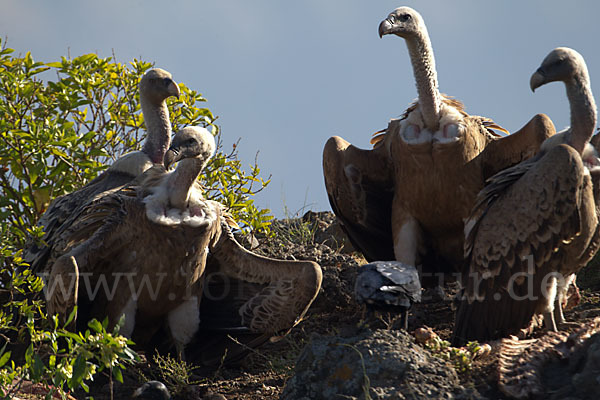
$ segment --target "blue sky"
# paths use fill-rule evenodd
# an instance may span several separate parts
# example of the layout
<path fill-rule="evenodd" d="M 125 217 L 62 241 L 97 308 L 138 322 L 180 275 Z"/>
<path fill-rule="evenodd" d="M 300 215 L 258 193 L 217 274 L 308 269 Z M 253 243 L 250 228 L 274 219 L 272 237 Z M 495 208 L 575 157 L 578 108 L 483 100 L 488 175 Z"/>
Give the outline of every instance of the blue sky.
<path fill-rule="evenodd" d="M 568 2 L 555 0 L 454 1 L 442 0 L 415 1 L 317 0 L 278 1 L 274 0 L 172 0 L 168 2 L 151 0 L 54 1 L 40 0 L 3 0 L 0 15 L 0 36 L 8 38 L 8 46 L 22 53 L 30 50 L 36 61 L 56 61 L 70 52 L 71 56 L 94 52 L 104 57 L 114 54 L 121 63 L 139 57 L 171 72 L 175 79 L 204 94 L 212 111 L 219 116 L 226 150 L 241 137 L 240 158 L 247 167 L 259 151 L 258 163 L 265 175 L 273 174 L 271 185 L 256 197 L 257 206 L 270 208 L 280 218 L 287 207 L 291 216 L 303 209 L 329 210 L 322 174 L 321 159 L 323 146 L 328 137 L 338 134 L 359 147 L 368 148 L 371 133 L 386 127 L 388 120 L 400 115 L 417 95 L 405 44 L 399 37 L 377 37 L 378 25 L 394 8 L 405 5 L 415 8 L 425 19 L 434 48 L 441 91 L 464 101 L 468 113 L 490 117 L 510 131 L 517 130 L 535 114 L 543 111 L 551 117 L 559 130 L 570 123 L 564 87 L 555 83 L 531 93 L 528 80 L 548 52 L 558 46 L 569 46 L 580 52 L 587 61 L 595 94 L 600 92 L 599 12 L 600 3 L 593 0 Z"/>

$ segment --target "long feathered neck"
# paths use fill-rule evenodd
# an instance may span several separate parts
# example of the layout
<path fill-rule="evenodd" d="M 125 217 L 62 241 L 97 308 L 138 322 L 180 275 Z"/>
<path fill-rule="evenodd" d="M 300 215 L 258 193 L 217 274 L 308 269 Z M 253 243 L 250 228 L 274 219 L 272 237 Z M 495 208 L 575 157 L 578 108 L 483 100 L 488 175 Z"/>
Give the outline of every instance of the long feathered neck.
<path fill-rule="evenodd" d="M 418 100 L 420 108 L 426 127 L 432 132 L 438 131 L 439 126 L 439 115 L 442 103 L 441 95 L 438 88 L 437 74 L 435 66 L 435 61 L 432 46 L 426 29 L 424 26 L 419 33 L 405 39 L 412 65 L 418 94 Z"/>
<path fill-rule="evenodd" d="M 152 102 L 141 98 L 141 106 L 145 121 L 147 130 L 147 136 L 142 151 L 147 154 L 153 163 L 162 164 L 164 156 L 170 145 L 171 137 L 171 126 L 168 108 L 164 100 L 158 104 Z"/>
<path fill-rule="evenodd" d="M 592 93 L 588 72 L 584 70 L 577 74 L 569 81 L 565 81 L 566 90 L 570 105 L 571 120 L 571 124 L 569 132 L 569 143 L 581 154 L 582 154 L 586 144 L 590 139 L 593 134 L 596 125 L 597 115 L 596 105 Z"/>
<path fill-rule="evenodd" d="M 204 162 L 198 158 L 188 158 L 179 161 L 176 170 L 171 173 L 167 182 L 167 187 L 169 194 L 169 202 L 172 207 L 183 211 L 187 206 L 188 200 L 195 181 L 204 166 Z"/>

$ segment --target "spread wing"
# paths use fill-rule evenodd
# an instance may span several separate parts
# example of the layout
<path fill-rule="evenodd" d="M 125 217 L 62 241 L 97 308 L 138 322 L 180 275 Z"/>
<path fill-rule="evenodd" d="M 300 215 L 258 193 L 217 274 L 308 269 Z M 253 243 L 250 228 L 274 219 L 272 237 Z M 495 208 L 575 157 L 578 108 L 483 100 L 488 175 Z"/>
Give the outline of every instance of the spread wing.
<path fill-rule="evenodd" d="M 260 256 L 248 251 L 238 244 L 227 225 L 222 223 L 223 234 L 212 250 L 207 263 L 203 296 L 201 302 L 199 331 L 192 345 L 188 346 L 187 358 L 204 365 L 218 365 L 223 361 L 231 362 L 240 359 L 251 349 L 274 337 L 286 333 L 301 320 L 316 297 L 321 285 L 322 273 L 318 264 L 310 261 L 284 261 Z"/>
<path fill-rule="evenodd" d="M 393 243 L 391 225 L 391 214 L 393 195 L 393 167 L 387 155 L 386 136 L 371 150 L 364 150 L 356 147 L 339 137 L 332 137 L 326 143 L 323 154 L 323 167 L 325 184 L 330 204 L 334 212 L 339 219 L 344 230 L 357 250 L 361 251 L 368 260 L 394 260 Z"/>
<path fill-rule="evenodd" d="M 510 135 L 491 141 L 486 147 L 481 154 L 483 164 L 484 178 L 488 178 L 509 167 L 517 164 L 522 161 L 530 158 L 538 152 L 541 145 L 545 139 L 551 136 L 556 132 L 553 124 L 549 117 L 543 114 L 538 114 L 531 119 L 525 126 L 518 131 Z"/>
<path fill-rule="evenodd" d="M 581 211 L 584 192 L 591 190 L 589 179 L 585 171 L 579 154 L 569 146 L 561 145 L 552 149 L 537 160 L 520 164 L 504 171 L 493 177 L 488 187 L 481 192 L 472 216 L 465 225 L 465 256 L 469 263 L 465 292 L 457 313 L 453 340 L 458 344 L 468 340 L 488 340 L 508 335 L 527 326 L 534 314 L 542 309 L 548 300 L 542 292 L 542 283 L 549 273 L 558 271 L 567 258 L 580 257 L 588 243 L 577 251 L 573 243 L 582 233 Z"/>

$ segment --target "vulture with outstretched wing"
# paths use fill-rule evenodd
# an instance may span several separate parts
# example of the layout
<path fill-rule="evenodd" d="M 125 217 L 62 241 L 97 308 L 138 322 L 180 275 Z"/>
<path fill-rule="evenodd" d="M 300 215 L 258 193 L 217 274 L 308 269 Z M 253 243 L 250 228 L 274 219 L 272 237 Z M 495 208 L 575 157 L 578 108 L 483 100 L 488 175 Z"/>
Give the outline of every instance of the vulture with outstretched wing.
<path fill-rule="evenodd" d="M 144 348 L 165 347 L 160 328 L 166 327 L 180 355 L 194 336 L 194 343 L 186 349 L 188 359 L 208 366 L 239 359 L 251 348 L 258 346 L 274 336 L 282 336 L 301 320 L 320 289 L 322 274 L 319 265 L 310 261 L 283 261 L 260 256 L 246 250 L 237 243 L 230 229 L 235 223 L 218 202 L 203 200 L 196 178 L 214 150 L 214 139 L 205 129 L 188 127 L 178 133 L 164 158 L 166 166 L 180 159 L 176 171 L 170 172 L 155 166 L 123 189 L 102 193 L 87 207 L 55 246 L 60 255 L 51 268 L 47 288 L 48 310 L 64 319 L 74 304 L 79 304 L 79 319 L 84 322 L 91 317 L 101 318 L 106 315 L 112 327 L 124 313 L 125 324 L 120 331 Z"/>
<path fill-rule="evenodd" d="M 509 136 L 501 137 L 492 130 L 502 130 L 488 118 L 468 115 L 459 101 L 444 96 L 439 92 L 433 52 L 424 21 L 419 13 L 408 7 L 401 7 L 392 12 L 379 26 L 380 36 L 393 34 L 405 38 L 417 86 L 418 99 L 401 117 L 390 122 L 385 133 L 373 138 L 374 150 L 359 149 L 339 137 L 331 137 L 324 147 L 323 162 L 325 184 L 332 208 L 355 247 L 362 251 L 368 260 L 397 260 L 410 265 L 433 264 L 436 271 L 441 271 L 443 265 L 450 266 L 449 270 L 460 270 L 463 265 L 463 219 L 468 216 L 477 195 L 488 177 L 535 154 L 543 141 L 554 133 L 554 126 L 546 115 L 537 115 L 521 130 Z"/>
<path fill-rule="evenodd" d="M 45 290 L 49 314 L 56 314 L 64 321 L 75 304 L 79 305 L 78 318 L 83 324 L 93 317 L 101 320 L 106 316 L 112 328 L 125 314 L 125 322 L 120 331 L 142 346 L 166 319 L 179 352 L 192 337 L 198 327 L 199 305 L 203 274 L 208 250 L 220 237 L 223 212 L 221 204 L 203 198 L 197 177 L 215 151 L 215 142 L 211 133 L 203 127 L 187 127 L 177 133 L 170 148 L 164 157 L 167 169 L 174 162 L 179 161 L 176 170 L 169 171 L 157 164 L 124 188 L 102 193 L 92 200 L 57 240 L 47 267 L 48 278 Z"/>
<path fill-rule="evenodd" d="M 79 207 L 88 203 L 94 196 L 105 191 L 120 187 L 130 182 L 155 164 L 162 164 L 164 155 L 168 148 L 171 138 L 171 125 L 166 100 L 170 96 L 179 97 L 180 93 L 179 87 L 173 80 L 171 74 L 157 67 L 146 72 L 140 81 L 139 86 L 141 107 L 147 130 L 147 136 L 142 150 L 123 155 L 106 170 L 79 190 L 56 198 L 38 221 L 38 225 L 43 227 L 44 233 L 41 243 L 29 243 L 24 253 L 24 259 L 34 272 L 43 271 L 57 239 L 70 225 L 78 213 Z"/>
<path fill-rule="evenodd" d="M 579 53 L 569 48 L 557 48 L 548 55 L 530 80 L 532 90 L 546 83 L 560 81 L 565 83 L 571 110 L 571 127 L 543 142 L 540 153 L 531 159 L 498 173 L 478 196 L 477 203 L 465 227 L 465 255 L 469 265 L 468 274 L 462 279 L 466 286 L 457 311 L 453 339 L 455 345 L 470 340 L 483 341 L 507 336 L 527 327 L 535 314 L 543 314 L 546 328 L 556 330 L 556 322 L 563 323 L 562 298 L 575 273 L 593 257 L 599 247 L 598 214 L 598 197 L 594 195 L 594 184 L 599 183 L 600 169 L 588 170 L 582 157 L 596 126 L 596 108 L 585 61 Z"/>

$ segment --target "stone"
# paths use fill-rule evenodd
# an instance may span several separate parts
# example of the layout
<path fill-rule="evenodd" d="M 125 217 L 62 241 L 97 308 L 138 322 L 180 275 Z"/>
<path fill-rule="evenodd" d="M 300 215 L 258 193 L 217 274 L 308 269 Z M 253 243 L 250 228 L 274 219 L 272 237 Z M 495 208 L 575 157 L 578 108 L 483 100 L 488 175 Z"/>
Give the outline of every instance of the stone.
<path fill-rule="evenodd" d="M 413 337 L 404 331 L 375 330 L 371 331 L 366 329 L 355 336 L 349 337 L 312 335 L 310 343 L 303 350 L 297 361 L 294 376 L 288 380 L 281 397 L 282 400 L 327 399 L 346 399 L 350 398 L 363 399 L 394 399 L 433 398 L 438 399 L 471 398 L 482 398 L 478 393 L 474 393 L 461 386 L 455 370 L 450 364 L 434 356 L 427 350 L 416 344 Z"/>

